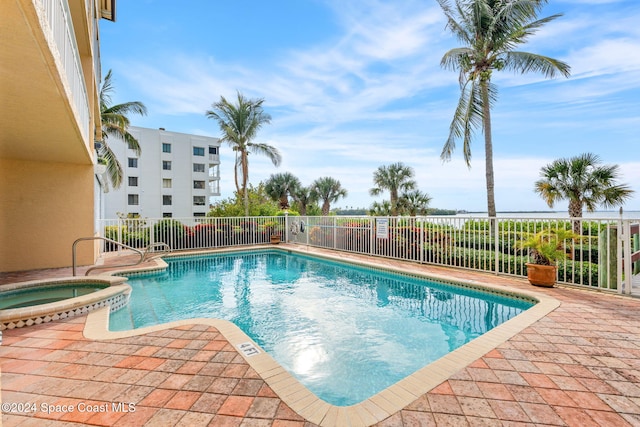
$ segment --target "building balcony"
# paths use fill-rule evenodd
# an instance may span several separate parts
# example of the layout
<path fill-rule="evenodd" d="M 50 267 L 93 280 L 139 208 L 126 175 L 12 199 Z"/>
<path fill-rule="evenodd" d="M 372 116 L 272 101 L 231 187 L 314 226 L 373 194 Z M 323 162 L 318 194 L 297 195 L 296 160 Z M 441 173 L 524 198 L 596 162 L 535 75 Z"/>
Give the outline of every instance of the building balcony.
<path fill-rule="evenodd" d="M 97 93 L 94 70 L 95 43 L 92 39 L 98 18 L 90 0 L 72 2 L 74 13 L 70 9 L 68 0 L 11 0 L 3 3 L 3 42 L 0 48 L 0 61 L 3 65 L 3 71 L 0 75 L 0 91 L 3 95 L 3 105 L 0 109 L 3 119 L 0 141 L 0 157 L 4 158 L 86 164 L 92 162 L 94 129 L 96 125 Z M 85 79 L 85 72 L 90 80 L 89 93 Z M 82 64 L 88 65 L 90 69 L 83 71 Z"/>

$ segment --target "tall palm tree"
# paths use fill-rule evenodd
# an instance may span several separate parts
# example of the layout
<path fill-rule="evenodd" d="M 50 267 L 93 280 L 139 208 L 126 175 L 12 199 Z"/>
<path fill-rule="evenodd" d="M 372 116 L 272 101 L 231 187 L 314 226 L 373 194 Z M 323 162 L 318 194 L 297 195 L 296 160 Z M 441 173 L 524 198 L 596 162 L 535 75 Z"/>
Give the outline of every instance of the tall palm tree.
<path fill-rule="evenodd" d="M 372 196 L 376 196 L 380 194 L 385 190 L 390 191 L 390 199 L 391 215 L 396 216 L 398 211 L 397 206 L 400 192 L 414 190 L 418 184 L 413 180 L 414 174 L 414 170 L 409 166 L 407 166 L 400 162 L 396 162 L 388 166 L 380 166 L 374 173 L 373 179 L 375 187 L 369 191 Z"/>
<path fill-rule="evenodd" d="M 248 194 L 246 190 L 248 181 L 249 169 L 249 154 L 258 154 L 267 156 L 275 166 L 279 166 L 281 159 L 279 151 L 274 147 L 267 144 L 252 142 L 261 127 L 271 122 L 271 116 L 264 112 L 262 105 L 265 99 L 247 99 L 241 93 L 237 91 L 237 103 L 233 104 L 221 96 L 220 101 L 212 104 L 213 109 L 206 111 L 206 116 L 217 121 L 222 132 L 221 141 L 228 143 L 236 155 L 234 177 L 237 193 L 243 197 L 246 217 L 248 214 Z"/>
<path fill-rule="evenodd" d="M 561 158 L 541 168 L 541 179 L 535 182 L 535 190 L 545 201 L 549 207 L 553 207 L 555 203 L 561 200 L 568 199 L 568 213 L 571 218 L 582 218 L 584 207 L 588 212 L 592 212 L 600 205 L 606 208 L 622 205 L 634 192 L 628 186 L 616 183 L 620 176 L 618 165 L 602 165 L 599 156 L 591 153 L 587 153 L 569 158 Z M 578 233 L 579 229 L 573 231 Z"/>
<path fill-rule="evenodd" d="M 113 105 L 112 104 L 111 94 L 114 89 L 112 82 L 112 70 L 109 70 L 103 80 L 99 93 L 99 98 L 101 117 L 102 140 L 98 146 L 97 152 L 99 157 L 105 161 L 107 168 L 107 174 L 111 182 L 114 189 L 119 188 L 122 181 L 123 171 L 121 165 L 107 142 L 109 136 L 124 141 L 130 149 L 134 150 L 138 156 L 141 154 L 141 149 L 138 141 L 128 131 L 130 123 L 129 119 L 127 115 L 133 113 L 142 115 L 146 115 L 147 111 L 145 106 L 142 102 L 136 101 Z"/>
<path fill-rule="evenodd" d="M 289 196 L 293 196 L 301 185 L 299 179 L 289 172 L 272 174 L 265 183 L 265 192 L 275 201 L 279 202 L 280 209 L 284 210 L 289 208 Z"/>
<path fill-rule="evenodd" d="M 342 187 L 339 181 L 331 177 L 323 177 L 315 180 L 311 185 L 312 196 L 316 199 L 322 201 L 322 215 L 325 216 L 329 214 L 330 208 L 330 204 L 347 195 L 347 190 Z"/>
<path fill-rule="evenodd" d="M 426 215 L 428 212 L 428 206 L 432 199 L 429 195 L 418 190 L 412 190 L 401 195 L 398 203 L 398 207 L 401 212 L 411 216 L 422 215 Z"/>
<path fill-rule="evenodd" d="M 441 64 L 444 68 L 459 71 L 461 94 L 450 128 L 450 133 L 441 153 L 441 158 L 445 161 L 450 160 L 458 139 L 462 139 L 465 163 L 470 167 L 471 153 L 471 140 L 474 129 L 481 128 L 484 134 L 485 144 L 485 160 L 488 213 L 491 218 L 496 215 L 494 188 L 493 149 L 490 111 L 497 98 L 497 89 L 491 81 L 493 71 L 509 70 L 519 73 L 538 72 L 549 78 L 553 78 L 559 73 L 566 77 L 570 76 L 570 67 L 565 63 L 545 56 L 513 50 L 524 42 L 545 24 L 561 16 L 561 13 L 537 20 L 538 13 L 548 0 L 455 0 L 455 7 L 447 0 L 438 0 L 447 18 L 447 26 L 465 46 L 449 50 L 442 58 Z"/>

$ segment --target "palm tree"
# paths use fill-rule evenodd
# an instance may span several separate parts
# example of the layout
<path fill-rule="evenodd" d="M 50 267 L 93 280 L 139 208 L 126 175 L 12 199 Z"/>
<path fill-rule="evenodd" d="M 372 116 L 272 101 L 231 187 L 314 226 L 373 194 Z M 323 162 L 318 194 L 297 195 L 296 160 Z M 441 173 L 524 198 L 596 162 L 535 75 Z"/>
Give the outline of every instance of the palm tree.
<path fill-rule="evenodd" d="M 411 216 L 422 215 L 426 215 L 428 212 L 428 206 L 432 199 L 429 195 L 418 190 L 414 190 L 402 194 L 398 202 L 398 207 L 401 212 Z"/>
<path fill-rule="evenodd" d="M 206 112 L 206 116 L 217 121 L 222 132 L 221 141 L 227 142 L 236 154 L 235 171 L 234 177 L 237 193 L 244 198 L 245 214 L 248 217 L 248 194 L 246 190 L 248 181 L 249 168 L 248 154 L 259 154 L 267 156 L 275 166 L 279 166 L 281 159 L 279 151 L 274 147 L 267 144 L 252 142 L 260 128 L 271 121 L 270 115 L 264 112 L 262 105 L 265 99 L 247 99 L 238 91 L 237 96 L 237 104 L 232 104 L 222 96 L 219 102 L 212 104 L 213 109 Z"/>
<path fill-rule="evenodd" d="M 298 209 L 301 216 L 306 216 L 307 214 L 308 207 L 316 202 L 315 195 L 312 191 L 310 187 L 299 186 L 291 195 L 295 201 Z"/>
<path fill-rule="evenodd" d="M 561 158 L 541 168 L 541 179 L 535 182 L 535 190 L 551 208 L 557 202 L 564 199 L 569 199 L 568 210 L 569 216 L 573 218 L 582 218 L 584 207 L 588 212 L 592 212 L 600 205 L 606 208 L 621 205 L 635 192 L 627 186 L 615 184 L 620 175 L 618 165 L 602 165 L 599 156 L 591 153 L 586 153 L 570 158 Z M 574 232 L 579 234 L 579 222 L 574 222 Z"/>
<path fill-rule="evenodd" d="M 548 78 L 553 78 L 559 73 L 566 77 L 570 76 L 570 67 L 566 63 L 544 56 L 514 50 L 545 24 L 561 16 L 561 13 L 537 20 L 538 13 L 548 0 L 455 0 L 455 8 L 451 5 L 449 0 L 438 0 L 447 18 L 447 26 L 465 46 L 450 50 L 442 57 L 441 64 L 444 68 L 459 71 L 461 94 L 450 128 L 450 133 L 441 153 L 441 158 L 445 161 L 450 161 L 457 140 L 462 138 L 465 163 L 470 167 L 471 153 L 471 140 L 474 129 L 479 128 L 483 130 L 485 142 L 485 158 L 488 213 L 491 218 L 496 216 L 494 189 L 493 148 L 490 111 L 497 98 L 497 88 L 490 82 L 493 71 L 510 70 L 523 74 L 529 72 L 539 72 Z"/>
<path fill-rule="evenodd" d="M 415 190 L 417 183 L 413 180 L 414 174 L 413 168 L 406 166 L 401 162 L 397 162 L 387 166 L 380 166 L 374 173 L 373 179 L 375 187 L 370 190 L 370 194 L 374 196 L 381 194 L 385 190 L 390 191 L 390 198 L 391 216 L 397 216 L 397 206 L 400 192 Z"/>
<path fill-rule="evenodd" d="M 122 180 L 123 172 L 122 167 L 112 150 L 107 143 L 107 138 L 110 136 L 124 141 L 130 149 L 134 150 L 138 156 L 141 154 L 141 149 L 137 139 L 132 136 L 128 131 L 130 123 L 129 118 L 126 116 L 131 113 L 146 115 L 147 111 L 145 106 L 142 102 L 136 101 L 112 105 L 111 94 L 114 89 L 112 83 L 112 72 L 110 69 L 104 78 L 99 93 L 99 98 L 101 117 L 102 141 L 99 141 L 97 152 L 99 157 L 104 161 L 107 167 L 107 173 L 114 189 L 120 188 Z"/>
<path fill-rule="evenodd" d="M 293 196 L 297 190 L 301 185 L 299 179 L 287 171 L 286 173 L 272 174 L 265 183 L 265 191 L 273 200 L 279 202 L 280 209 L 284 210 L 289 208 L 289 196 Z"/>
<path fill-rule="evenodd" d="M 347 197 L 347 190 L 341 187 L 340 181 L 330 177 L 323 177 L 315 180 L 311 185 L 311 193 L 313 198 L 322 201 L 322 216 L 328 216 L 330 209 L 330 204 L 336 201 L 342 197 Z"/>
<path fill-rule="evenodd" d="M 369 209 L 368 214 L 371 216 L 389 216 L 391 211 L 391 206 L 389 200 L 384 200 L 381 202 L 373 202 L 372 206 Z"/>

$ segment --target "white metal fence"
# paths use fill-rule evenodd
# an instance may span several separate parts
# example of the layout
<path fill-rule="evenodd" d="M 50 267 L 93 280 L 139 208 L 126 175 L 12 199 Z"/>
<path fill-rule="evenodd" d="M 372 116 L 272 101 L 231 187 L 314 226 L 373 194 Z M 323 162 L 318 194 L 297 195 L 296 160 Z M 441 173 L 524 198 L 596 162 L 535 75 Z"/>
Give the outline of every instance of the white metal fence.
<path fill-rule="evenodd" d="M 132 219 L 100 220 L 101 237 L 105 237 L 138 249 L 144 249 L 158 243 L 167 243 L 172 250 L 193 249 L 200 249 L 268 243 L 272 236 L 283 236 L 285 228 L 285 216 L 278 217 L 242 217 L 226 218 L 196 217 L 192 218 Z M 102 250 L 106 252 L 119 250 L 118 245 L 105 243 Z"/>
<path fill-rule="evenodd" d="M 281 235 L 283 241 L 329 249 L 437 265 L 450 266 L 516 276 L 526 276 L 526 265 L 530 260 L 528 252 L 521 249 L 521 242 L 533 233 L 548 232 L 559 229 L 573 230 L 579 237 L 564 243 L 567 258 L 558 262 L 558 282 L 630 294 L 633 290 L 633 279 L 640 277 L 639 220 L 577 218 L 569 219 L 458 217 L 439 216 L 421 217 L 316 217 L 278 216 L 280 217 L 125 219 L 101 221 L 102 236 L 142 250 L 156 243 L 167 243 L 173 250 L 210 248 L 268 243 L 273 235 Z M 113 251 L 118 249 L 115 245 L 105 244 L 104 251 Z"/>

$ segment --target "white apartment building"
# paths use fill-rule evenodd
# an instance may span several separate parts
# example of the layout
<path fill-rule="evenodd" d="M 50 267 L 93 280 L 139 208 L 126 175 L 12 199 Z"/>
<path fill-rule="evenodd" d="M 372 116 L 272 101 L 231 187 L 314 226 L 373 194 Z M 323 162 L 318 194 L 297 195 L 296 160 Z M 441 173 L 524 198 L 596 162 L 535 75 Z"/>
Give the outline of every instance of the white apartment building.
<path fill-rule="evenodd" d="M 137 214 L 142 217 L 153 218 L 167 217 L 182 218 L 205 216 L 209 209 L 211 197 L 220 195 L 219 149 L 221 144 L 217 138 L 167 131 L 163 128 L 151 129 L 131 126 L 129 131 L 139 142 L 141 149 L 140 157 L 122 141 L 109 141 L 109 145 L 116 155 L 123 168 L 123 180 L 119 190 L 110 189 L 104 199 L 104 218 L 115 219 L 120 214 Z"/>

